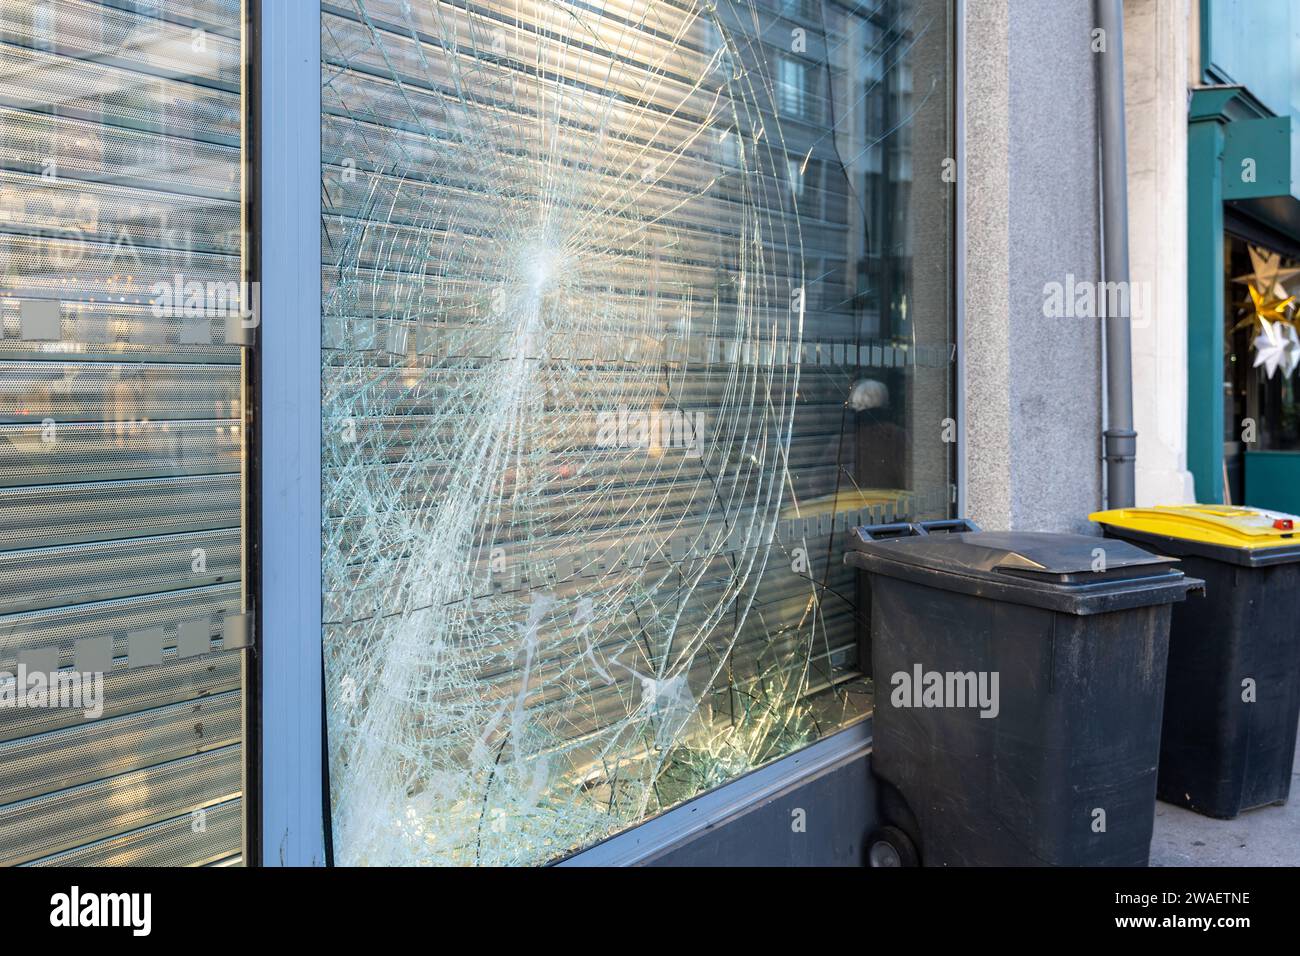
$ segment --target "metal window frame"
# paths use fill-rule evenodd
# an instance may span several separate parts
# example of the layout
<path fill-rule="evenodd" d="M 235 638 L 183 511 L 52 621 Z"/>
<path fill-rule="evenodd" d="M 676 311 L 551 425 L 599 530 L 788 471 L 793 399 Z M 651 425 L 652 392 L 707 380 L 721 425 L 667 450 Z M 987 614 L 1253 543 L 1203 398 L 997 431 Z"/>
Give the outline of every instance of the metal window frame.
<path fill-rule="evenodd" d="M 788 849 L 789 828 L 772 826 L 770 819 L 754 812 L 783 801 L 798 803 L 808 818 L 818 820 L 833 819 L 831 826 L 820 828 L 831 845 L 842 852 L 851 845 L 842 839 L 843 822 L 832 809 L 822 810 L 828 799 L 804 793 L 805 785 L 858 762 L 867 763 L 871 747 L 871 720 L 867 718 L 670 810 L 559 861 L 556 865 L 598 867 L 673 864 L 685 858 L 718 856 L 702 845 L 720 835 L 725 828 L 739 828 L 741 833 L 727 835 L 746 844 L 770 866 Z M 876 818 L 873 795 L 868 790 L 857 809 L 863 830 Z M 790 819 L 787 810 L 776 815 L 784 822 Z M 846 794 L 836 794 L 842 803 Z"/>
<path fill-rule="evenodd" d="M 256 49 L 259 62 L 254 180 L 257 197 L 257 259 L 260 272 L 262 313 L 257 396 L 258 473 L 257 564 L 260 571 L 257 630 L 259 691 L 258 766 L 258 861 L 264 865 L 318 866 L 327 864 L 321 618 L 321 147 L 320 5 L 309 0 L 274 0 L 260 4 Z"/>

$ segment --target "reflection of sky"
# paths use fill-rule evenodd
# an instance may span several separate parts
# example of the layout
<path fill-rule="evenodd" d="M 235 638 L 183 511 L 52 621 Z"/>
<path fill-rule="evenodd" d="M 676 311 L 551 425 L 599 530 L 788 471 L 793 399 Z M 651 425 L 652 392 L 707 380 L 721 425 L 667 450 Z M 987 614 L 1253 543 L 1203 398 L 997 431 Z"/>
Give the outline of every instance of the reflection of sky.
<path fill-rule="evenodd" d="M 1292 194 L 1300 197 L 1300 9 L 1293 0 L 1207 0 L 1209 8 L 1208 48 L 1202 48 L 1202 71 L 1214 69 L 1217 75 L 1201 77 L 1208 82 L 1226 82 L 1244 85 L 1267 109 L 1280 116 L 1291 115 Z"/>
<path fill-rule="evenodd" d="M 1209 0 L 1210 14 L 1209 54 L 1203 68 L 1212 64 L 1227 75 L 1231 82 L 1244 85 L 1275 114 L 1284 115 L 1289 112 L 1300 121 L 1300 10 L 1292 0 Z"/>

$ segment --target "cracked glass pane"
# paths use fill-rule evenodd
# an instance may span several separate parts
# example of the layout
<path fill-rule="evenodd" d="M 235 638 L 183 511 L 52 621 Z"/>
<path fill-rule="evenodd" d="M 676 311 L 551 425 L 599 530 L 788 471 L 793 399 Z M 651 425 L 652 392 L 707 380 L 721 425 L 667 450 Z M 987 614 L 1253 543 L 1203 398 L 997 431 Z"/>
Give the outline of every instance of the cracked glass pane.
<path fill-rule="evenodd" d="M 538 864 L 582 848 L 869 715 L 872 694 L 856 580 L 841 563 L 845 529 L 861 522 L 947 516 L 950 491 L 949 26 L 946 2 L 633 0 L 461 2 L 357 0 L 322 6 L 324 573 L 328 726 L 335 854 L 341 864 Z"/>

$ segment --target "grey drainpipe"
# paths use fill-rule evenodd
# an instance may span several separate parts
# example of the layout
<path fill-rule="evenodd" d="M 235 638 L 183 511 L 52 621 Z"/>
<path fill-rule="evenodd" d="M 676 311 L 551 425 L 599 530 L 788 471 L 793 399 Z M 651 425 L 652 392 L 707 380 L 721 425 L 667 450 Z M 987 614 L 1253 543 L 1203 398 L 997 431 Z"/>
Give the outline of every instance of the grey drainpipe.
<path fill-rule="evenodd" d="M 1103 237 L 1103 275 L 1106 283 L 1119 283 L 1119 288 L 1130 292 L 1129 273 L 1123 39 L 1123 0 L 1096 0 L 1097 25 L 1104 31 L 1105 51 L 1099 55 L 1099 70 Z M 1107 503 L 1108 508 L 1132 507 L 1135 502 L 1136 433 L 1133 428 L 1132 367 L 1130 314 L 1131 294 L 1114 296 L 1120 307 L 1113 316 L 1106 307 L 1109 295 L 1097 296 L 1105 315 L 1107 423 L 1103 436 L 1103 453 L 1106 463 Z"/>

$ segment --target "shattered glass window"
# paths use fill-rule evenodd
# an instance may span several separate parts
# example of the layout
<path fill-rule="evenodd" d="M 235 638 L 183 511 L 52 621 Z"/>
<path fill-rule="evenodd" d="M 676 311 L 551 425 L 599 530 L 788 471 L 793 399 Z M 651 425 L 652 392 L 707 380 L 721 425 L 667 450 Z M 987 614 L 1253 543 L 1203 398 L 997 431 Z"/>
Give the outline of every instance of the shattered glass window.
<path fill-rule="evenodd" d="M 948 516 L 952 456 L 950 294 L 950 12 L 942 0 L 801 3 L 679 0 L 340 1 L 322 6 L 324 638 L 334 850 L 340 864 L 540 864 L 589 845 L 870 715 L 872 697 L 864 609 L 841 555 L 847 529 L 859 523 Z"/>

